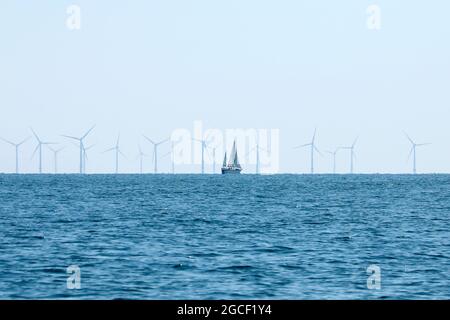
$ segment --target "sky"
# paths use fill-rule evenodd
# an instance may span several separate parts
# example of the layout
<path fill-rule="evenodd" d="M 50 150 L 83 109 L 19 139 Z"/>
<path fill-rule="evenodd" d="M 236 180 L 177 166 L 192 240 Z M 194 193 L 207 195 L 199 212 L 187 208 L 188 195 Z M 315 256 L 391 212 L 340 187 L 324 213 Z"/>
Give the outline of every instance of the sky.
<path fill-rule="evenodd" d="M 310 166 L 308 149 L 293 149 L 298 145 L 308 143 L 317 127 L 317 146 L 324 156 L 316 155 L 316 173 L 329 173 L 332 169 L 332 158 L 325 152 L 350 144 L 359 136 L 355 151 L 355 173 L 408 173 L 412 171 L 412 163 L 408 156 L 411 146 L 404 133 L 408 133 L 417 143 L 433 143 L 417 150 L 417 170 L 422 173 L 450 173 L 450 19 L 450 2 L 444 0 L 382 1 L 348 0 L 344 1 L 260 0 L 136 0 L 132 1 L 90 0 L 55 1 L 1 0 L 0 8 L 0 138 L 16 141 L 31 136 L 30 126 L 44 139 L 65 147 L 58 160 L 60 172 L 73 173 L 78 171 L 78 148 L 65 135 L 80 136 L 94 124 L 95 128 L 86 140 L 86 146 L 93 145 L 88 154 L 87 172 L 105 173 L 114 171 L 114 154 L 102 152 L 113 146 L 120 132 L 121 148 L 126 157 L 120 158 L 120 173 L 139 171 L 138 143 L 149 156 L 144 159 L 144 172 L 152 172 L 152 146 L 142 138 L 142 133 L 156 140 L 163 140 L 179 129 L 193 131 L 195 121 L 200 121 L 205 129 L 278 129 L 279 173 L 308 173 Z M 20 154 L 21 172 L 37 173 L 37 157 L 31 158 L 36 142 L 33 138 L 24 144 Z M 15 172 L 14 148 L 0 140 L 0 172 Z M 367 27 L 369 5 L 380 7 L 380 30 L 374 30 Z M 80 29 L 68 29 L 67 20 L 73 16 L 66 11 L 71 4 L 80 7 Z M 161 157 L 170 151 L 170 143 L 160 147 L 159 172 L 171 171 L 170 157 Z M 337 172 L 349 172 L 349 151 L 341 150 L 337 157 Z M 53 172 L 52 153 L 44 147 L 43 164 L 44 172 Z M 200 164 L 177 165 L 176 172 L 200 172 Z M 254 172 L 254 165 L 248 165 L 243 172 Z M 213 170 L 208 162 L 206 172 Z"/>

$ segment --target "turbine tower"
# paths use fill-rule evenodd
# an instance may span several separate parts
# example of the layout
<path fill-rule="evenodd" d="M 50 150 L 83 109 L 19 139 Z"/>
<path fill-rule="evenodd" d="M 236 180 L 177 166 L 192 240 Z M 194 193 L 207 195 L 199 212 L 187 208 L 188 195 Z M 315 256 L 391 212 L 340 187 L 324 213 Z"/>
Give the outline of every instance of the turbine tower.
<path fill-rule="evenodd" d="M 216 172 L 215 170 L 216 166 L 216 147 L 213 147 L 212 150 L 213 166 L 213 174 L 217 173 Z"/>
<path fill-rule="evenodd" d="M 259 142 L 257 142 L 256 146 L 250 150 L 247 154 L 247 156 L 252 152 L 255 150 L 256 150 L 256 159 L 255 174 L 260 174 L 260 150 L 262 150 L 267 153 L 269 153 L 269 151 L 268 150 L 264 148 L 259 145 Z"/>
<path fill-rule="evenodd" d="M 15 173 L 18 174 L 19 172 L 19 147 L 24 144 L 28 139 L 29 141 L 29 137 L 27 137 L 27 138 L 18 143 L 14 143 L 8 140 L 1 138 L 0 139 L 9 144 L 15 147 Z"/>
<path fill-rule="evenodd" d="M 88 159 L 88 155 L 87 151 L 94 147 L 96 145 L 92 145 L 86 148 L 85 148 L 83 144 L 83 152 L 84 156 L 83 163 L 83 172 L 85 175 L 86 171 L 86 164 Z"/>
<path fill-rule="evenodd" d="M 163 158 L 170 155 L 171 157 L 171 173 L 174 174 L 175 172 L 175 163 L 174 148 L 175 144 L 172 140 L 171 145 L 171 150 L 163 155 L 161 158 Z"/>
<path fill-rule="evenodd" d="M 157 164 L 157 158 L 158 160 L 157 154 L 158 146 L 170 140 L 169 138 L 163 140 L 158 142 L 155 142 L 151 139 L 144 135 L 142 136 L 147 140 L 152 144 L 153 144 L 153 153 L 154 167 L 154 171 L 155 175 L 158 171 Z"/>
<path fill-rule="evenodd" d="M 73 136 L 63 135 L 64 137 L 79 141 L 79 172 L 81 175 L 84 171 L 83 165 L 84 159 L 84 140 L 95 127 L 95 125 L 94 125 L 83 135 L 81 137 L 77 137 Z"/>
<path fill-rule="evenodd" d="M 175 156 L 174 152 L 175 144 L 172 140 L 171 145 L 171 160 L 172 174 L 175 174 Z"/>
<path fill-rule="evenodd" d="M 410 142 L 412 146 L 411 150 L 409 154 L 408 161 L 411 156 L 412 153 L 413 157 L 413 174 L 417 174 L 416 152 L 416 148 L 418 147 L 430 145 L 432 143 L 424 143 L 418 144 L 416 143 L 405 133 L 406 136 Z"/>
<path fill-rule="evenodd" d="M 55 144 L 56 143 L 49 142 L 45 142 L 41 140 L 40 139 L 36 133 L 31 127 L 30 129 L 32 132 L 37 141 L 37 145 L 32 155 L 32 158 L 38 150 L 39 154 L 39 174 L 42 174 L 42 146 L 45 145 Z"/>
<path fill-rule="evenodd" d="M 265 154 L 270 154 L 270 152 L 266 149 L 260 146 L 258 141 L 258 144 L 256 146 L 256 174 L 260 174 L 260 169 L 261 165 L 260 164 L 260 150 L 262 150 L 267 153 Z M 316 151 L 320 153 L 317 149 Z"/>
<path fill-rule="evenodd" d="M 143 172 L 143 158 L 147 156 L 147 154 L 143 153 L 142 149 L 141 148 L 140 143 L 138 146 L 139 153 L 137 157 L 135 158 L 138 159 L 139 159 L 140 163 L 140 174 L 144 173 Z"/>
<path fill-rule="evenodd" d="M 58 172 L 58 158 L 57 158 L 60 151 L 61 151 L 65 148 L 63 147 L 62 147 L 58 149 L 53 149 L 52 147 L 48 146 L 49 149 L 53 152 L 54 160 L 54 173 L 57 174 Z"/>
<path fill-rule="evenodd" d="M 310 150 L 311 156 L 310 154 L 311 160 L 311 174 L 314 174 L 314 152 L 321 154 L 316 145 L 315 141 L 316 137 L 317 129 L 315 129 L 312 139 L 313 140 L 309 143 L 295 147 L 295 149 L 306 147 L 310 146 Z"/>
<path fill-rule="evenodd" d="M 201 143 L 201 173 L 204 174 L 204 166 L 205 168 L 204 157 L 205 151 L 207 147 L 207 141 L 205 140 L 193 139 L 191 140 L 196 141 L 200 143 Z"/>
<path fill-rule="evenodd" d="M 336 158 L 338 151 L 342 148 L 336 148 L 335 151 L 331 152 L 333 151 L 327 151 L 327 153 L 331 154 L 333 157 L 333 174 L 336 174 Z"/>
<path fill-rule="evenodd" d="M 354 164 L 355 154 L 354 150 L 357 142 L 359 138 L 358 136 L 354 141 L 352 145 L 349 147 L 341 147 L 341 149 L 351 150 L 350 151 L 350 173 L 353 174 L 354 172 Z"/>
<path fill-rule="evenodd" d="M 113 147 L 104 151 L 103 153 L 109 152 L 111 151 L 115 151 L 115 174 L 118 174 L 119 170 L 119 154 L 125 157 L 125 156 L 120 149 L 119 143 L 120 139 L 120 135 L 119 133 L 116 143 L 117 144 Z"/>
<path fill-rule="evenodd" d="M 206 150 L 208 155 L 213 161 L 213 173 L 215 173 L 216 157 L 216 147 L 211 148 L 213 147 L 208 146 L 209 142 L 208 141 L 208 135 L 207 138 L 202 140 L 198 139 L 191 139 L 200 143 L 201 143 L 202 150 L 201 153 L 201 173 L 204 174 L 205 172 L 205 150 Z M 212 157 L 211 156 L 209 153 L 208 149 L 211 149 L 212 151 Z"/>

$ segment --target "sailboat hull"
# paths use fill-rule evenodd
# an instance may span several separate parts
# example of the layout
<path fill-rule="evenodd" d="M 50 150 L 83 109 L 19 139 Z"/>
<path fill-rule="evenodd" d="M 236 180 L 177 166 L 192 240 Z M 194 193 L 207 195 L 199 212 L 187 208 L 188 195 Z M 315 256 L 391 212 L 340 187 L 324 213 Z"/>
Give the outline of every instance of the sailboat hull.
<path fill-rule="evenodd" d="M 225 168 L 221 168 L 222 174 L 241 174 L 239 173 L 243 170 L 240 168 L 235 168 L 227 167 L 223 167 Z"/>

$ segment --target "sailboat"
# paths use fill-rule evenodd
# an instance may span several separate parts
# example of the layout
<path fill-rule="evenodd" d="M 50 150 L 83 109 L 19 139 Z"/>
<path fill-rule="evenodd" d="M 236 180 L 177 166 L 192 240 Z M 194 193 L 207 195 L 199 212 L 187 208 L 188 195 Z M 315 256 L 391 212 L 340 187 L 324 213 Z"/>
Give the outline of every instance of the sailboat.
<path fill-rule="evenodd" d="M 228 163 L 227 162 L 227 155 L 225 151 L 225 154 L 223 164 L 221 170 L 223 175 L 224 174 L 239 174 L 242 170 L 242 168 L 240 164 L 239 164 L 236 146 L 236 141 L 234 141 L 232 149 Z"/>

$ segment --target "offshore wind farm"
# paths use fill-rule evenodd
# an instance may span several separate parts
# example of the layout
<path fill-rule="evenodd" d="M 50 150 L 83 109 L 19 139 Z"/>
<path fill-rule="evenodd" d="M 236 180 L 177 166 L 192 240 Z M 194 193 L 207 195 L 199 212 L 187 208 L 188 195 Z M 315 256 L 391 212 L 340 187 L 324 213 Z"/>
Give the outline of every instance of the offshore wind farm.
<path fill-rule="evenodd" d="M 149 173 L 176 173 L 174 147 L 177 143 L 168 138 L 156 142 L 143 134 L 142 138 L 151 146 L 145 151 L 149 153 L 143 152 L 142 141 L 137 142 L 137 157 L 129 160 L 135 164 L 136 169 L 125 173 L 136 173 L 140 174 Z M 38 167 L 36 171 L 31 173 L 75 173 L 72 171 L 62 171 L 58 170 L 59 153 L 66 148 L 65 142 L 45 142 L 41 140 L 34 130 L 30 128 L 32 134 L 35 138 L 37 143 L 32 155 L 38 154 Z M 203 139 L 192 138 L 193 144 L 198 143 L 201 147 L 199 152 L 201 161 L 199 165 L 193 165 L 192 171 L 184 173 L 216 174 L 216 158 L 217 142 L 209 141 L 207 136 Z M 244 160 L 248 160 L 251 153 L 254 159 L 243 172 L 249 174 L 261 174 L 261 152 L 269 155 L 271 151 L 261 145 L 259 136 L 248 144 L 249 137 L 243 137 L 243 143 L 247 143 Z M 349 146 L 341 145 L 333 151 L 325 151 L 331 158 L 332 166 L 326 165 L 326 169 L 321 171 L 322 174 L 337 174 L 337 155 L 348 149 L 348 171 L 338 172 L 342 174 L 355 174 L 355 168 L 356 154 L 355 150 L 359 137 Z M 94 145 L 85 148 L 85 140 L 97 126 L 93 126 L 80 137 L 65 135 L 59 136 L 77 141 L 79 149 L 79 174 L 86 174 L 87 150 L 91 149 Z M 310 142 L 305 144 L 293 147 L 293 149 L 299 149 L 308 148 L 310 172 L 288 172 L 300 174 L 315 174 L 315 154 L 325 157 L 316 144 L 317 132 L 316 128 Z M 119 163 L 121 158 L 126 161 L 126 156 L 120 147 L 120 133 L 113 147 L 104 150 L 102 154 L 113 152 L 114 160 L 114 166 L 110 173 L 121 174 Z M 0 137 L 3 142 L 15 147 L 15 168 L 3 169 L 2 173 L 19 173 L 19 163 L 27 160 L 19 155 L 19 146 L 23 149 L 25 144 L 31 137 L 26 138 L 18 143 L 14 143 L 4 138 Z M 432 143 L 415 143 L 406 133 L 405 135 L 411 146 L 407 161 L 412 158 L 412 171 L 400 172 L 418 174 L 416 148 L 430 145 Z M 162 161 L 158 155 L 158 148 L 169 142 L 170 148 L 161 158 L 166 158 L 166 168 L 170 165 L 170 169 L 163 172 L 158 171 L 158 161 Z M 53 154 L 53 158 L 44 159 L 42 147 L 47 147 Z M 53 170 L 42 171 L 46 159 L 48 169 L 52 166 L 48 164 L 52 163 Z M 303 159 L 294 153 L 290 156 L 297 158 L 300 164 Z M 91 154 L 91 161 L 95 161 L 95 154 Z M 271 172 L 271 174 L 286 173 L 282 171 L 278 172 Z M 148 170 L 151 164 L 154 170 Z M 98 173 L 91 170 L 93 174 Z M 209 145 L 214 142 L 214 146 Z M 150 160 L 147 158 L 151 154 Z M 344 163 L 346 159 L 341 159 Z M 55 145 L 59 147 L 50 147 Z M 208 169 L 206 163 L 208 161 Z"/>

